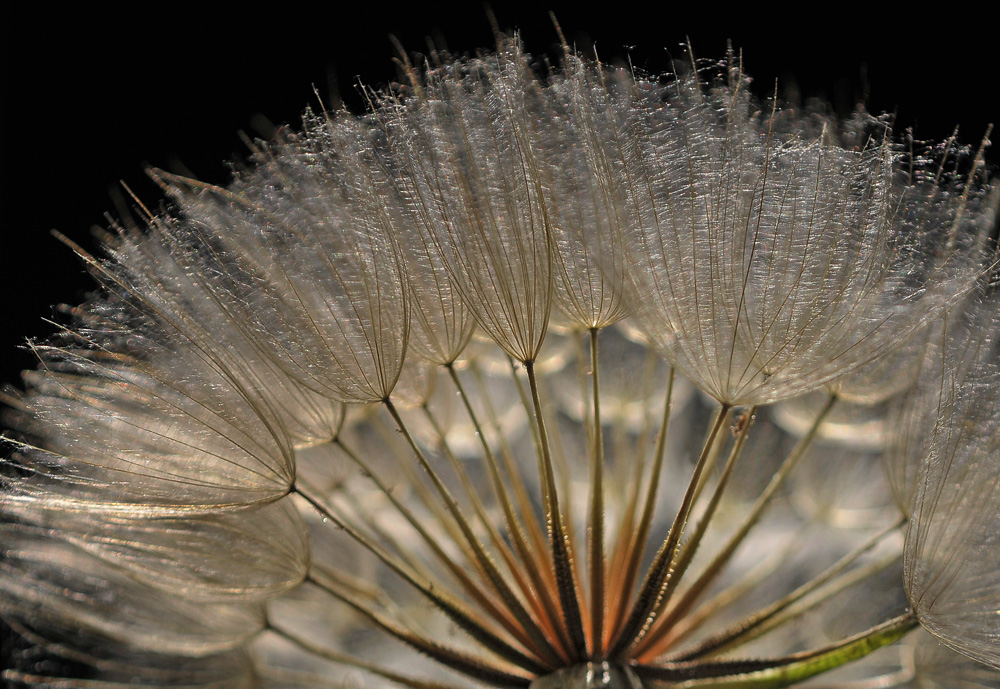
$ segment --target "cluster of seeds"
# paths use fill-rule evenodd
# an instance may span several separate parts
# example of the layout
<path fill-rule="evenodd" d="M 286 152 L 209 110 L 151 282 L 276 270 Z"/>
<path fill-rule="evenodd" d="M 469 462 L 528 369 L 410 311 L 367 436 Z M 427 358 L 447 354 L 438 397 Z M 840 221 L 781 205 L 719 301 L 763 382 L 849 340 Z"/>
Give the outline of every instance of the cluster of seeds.
<path fill-rule="evenodd" d="M 537 62 L 506 38 L 494 54 L 458 60 L 433 55 L 421 73 L 404 60 L 410 86 L 370 96 L 366 114 L 307 112 L 302 131 L 254 145 L 253 162 L 224 189 L 152 170 L 173 205 L 111 229 L 100 260 L 75 247 L 102 287 L 47 344 L 34 344 L 41 366 L 3 394 L 8 452 L 0 467 L 0 616 L 17 634 L 3 678 L 16 686 L 323 687 L 359 682 L 433 689 L 460 687 L 781 687 L 824 674 L 835 687 L 1000 687 L 1000 347 L 994 227 L 1000 191 L 988 181 L 980 149 L 914 143 L 893 135 L 886 120 L 859 115 L 847 123 L 752 98 L 739 61 L 682 65 L 676 75 L 652 78 L 584 59 L 567 48 L 558 68 Z"/>

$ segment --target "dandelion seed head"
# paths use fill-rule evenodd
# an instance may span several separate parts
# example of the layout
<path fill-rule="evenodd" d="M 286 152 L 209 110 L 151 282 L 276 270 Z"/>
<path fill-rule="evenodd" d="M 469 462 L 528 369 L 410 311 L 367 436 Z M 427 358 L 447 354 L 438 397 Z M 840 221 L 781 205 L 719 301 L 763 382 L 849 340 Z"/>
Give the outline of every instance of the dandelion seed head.
<path fill-rule="evenodd" d="M 153 170 L 170 204 L 113 225 L 98 259 L 78 251 L 101 287 L 36 349 L 41 366 L 3 394 L 8 454 L 0 465 L 0 615 L 19 640 L 3 679 L 29 686 L 59 685 L 84 672 L 96 688 L 137 681 L 152 686 L 339 686 L 353 680 L 420 689 L 797 685 L 824 671 L 837 686 L 936 686 L 946 666 L 971 687 L 997 684 L 996 488 L 994 223 L 999 196 L 978 148 L 918 144 L 863 113 L 842 124 L 823 111 L 756 100 L 737 55 L 660 78 L 592 60 L 564 44 L 556 67 L 527 54 L 516 36 L 499 37 L 496 51 L 458 59 L 434 49 L 424 58 L 399 58 L 408 84 L 364 90 L 369 110 L 358 116 L 324 103 L 252 150 L 227 186 Z"/>

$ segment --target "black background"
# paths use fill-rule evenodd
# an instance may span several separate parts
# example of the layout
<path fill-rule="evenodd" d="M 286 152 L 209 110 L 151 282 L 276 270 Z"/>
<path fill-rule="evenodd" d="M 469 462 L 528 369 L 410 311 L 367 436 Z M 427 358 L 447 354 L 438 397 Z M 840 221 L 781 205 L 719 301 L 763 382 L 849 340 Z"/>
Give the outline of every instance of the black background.
<path fill-rule="evenodd" d="M 152 209 L 161 197 L 142 171 L 150 164 L 223 184 L 228 176 L 225 162 L 246 154 L 238 130 L 257 137 L 256 118 L 294 126 L 305 105 L 315 103 L 314 85 L 328 104 L 336 91 L 355 112 L 362 107 L 355 84 L 381 85 L 398 78 L 388 34 L 395 34 L 409 51 L 425 51 L 427 35 L 459 54 L 492 45 L 492 34 L 485 10 L 475 2 L 451 5 L 413 4 L 402 10 L 373 2 L 356 3 L 349 12 L 337 1 L 313 11 L 291 2 L 258 12 L 222 11 L 198 3 L 149 5 L 150 15 L 83 12 L 57 15 L 43 6 L 10 12 L 5 22 L 2 98 L 2 195 L 0 207 L 0 381 L 16 382 L 20 369 L 34 366 L 30 352 L 16 349 L 26 338 L 49 334 L 52 303 L 79 303 L 91 283 L 77 259 L 48 232 L 54 228 L 94 251 L 90 227 L 107 225 L 104 214 L 118 215 L 113 198 L 122 179 Z M 587 11 L 577 5 L 493 6 L 502 29 L 520 28 L 530 52 L 555 54 L 556 35 L 546 11 L 554 8 L 566 34 L 581 47 L 595 42 L 602 60 L 627 59 L 651 72 L 666 70 L 688 36 L 699 57 L 722 57 L 728 39 L 741 49 L 758 97 L 793 88 L 804 95 L 830 98 L 843 113 L 864 99 L 872 111 L 896 111 L 901 126 L 917 125 L 918 137 L 946 138 L 959 123 L 964 141 L 977 142 L 997 110 L 986 105 L 998 92 L 997 57 L 983 17 L 898 14 L 871 3 L 878 16 L 837 14 L 808 20 L 766 7 L 736 14 L 707 3 L 684 8 L 677 3 L 656 3 L 656 8 L 638 11 L 628 3 L 615 1 Z M 818 2 L 815 10 L 828 13 L 830 5 Z"/>

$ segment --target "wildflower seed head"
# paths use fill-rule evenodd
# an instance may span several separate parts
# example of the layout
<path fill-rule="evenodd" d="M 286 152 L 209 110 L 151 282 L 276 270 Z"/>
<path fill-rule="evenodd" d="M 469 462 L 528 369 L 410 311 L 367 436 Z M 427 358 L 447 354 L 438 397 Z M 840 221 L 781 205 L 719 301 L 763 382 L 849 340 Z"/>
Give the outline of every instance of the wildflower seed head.
<path fill-rule="evenodd" d="M 395 383 L 403 360 L 409 329 L 409 298 L 403 264 L 395 238 L 395 227 L 382 198 L 388 193 L 386 180 L 378 178 L 365 160 L 368 132 L 352 118 L 306 119 L 306 130 L 260 153 L 260 166 L 238 178 L 230 191 L 173 186 L 174 198 L 180 203 L 190 232 L 223 226 L 231 230 L 215 241 L 217 249 L 204 257 L 206 271 L 217 278 L 208 284 L 218 300 L 232 309 L 241 326 L 287 374 L 306 388 L 337 401 L 372 402 L 387 398 Z"/>
<path fill-rule="evenodd" d="M 737 77 L 730 74 L 730 82 L 705 92 L 694 77 L 680 78 L 677 84 L 637 127 L 642 144 L 649 147 L 646 193 L 648 207 L 629 236 L 629 278 L 636 314 L 654 346 L 720 401 L 741 404 L 765 403 L 801 394 L 845 373 L 905 341 L 922 325 L 971 286 L 983 268 L 984 257 L 949 256 L 929 265 L 927 243 L 939 248 L 945 241 L 937 224 L 899 232 L 900 195 L 893 192 L 894 156 L 887 140 L 868 142 L 859 150 L 848 150 L 821 140 L 782 136 L 775 130 L 774 116 L 754 109 Z M 959 241 L 975 243 L 962 232 Z M 923 199 L 915 205 L 934 206 Z M 987 214 L 980 227 L 991 223 Z"/>
<path fill-rule="evenodd" d="M 836 686 L 998 686 L 998 374 L 995 240 L 990 235 L 999 197 L 977 148 L 907 145 L 880 119 L 859 115 L 848 122 L 755 99 L 736 58 L 656 79 L 582 58 L 564 45 L 561 68 L 538 62 L 514 38 L 500 37 L 497 52 L 461 60 L 434 51 L 424 68 L 399 59 L 409 84 L 366 95 L 367 113 L 307 111 L 302 130 L 252 144 L 252 161 L 224 188 L 152 170 L 172 205 L 111 226 L 101 260 L 76 249 L 101 285 L 48 342 L 34 344 L 41 366 L 2 394 L 8 454 L 0 463 L 0 617 L 18 641 L 2 679 L 26 686 L 87 686 L 326 687 L 355 679 L 412 689 L 515 688 L 793 687 L 827 671 Z"/>
<path fill-rule="evenodd" d="M 4 474 L 4 488 L 7 500 L 33 500 L 92 510 L 129 513 L 172 514 L 270 502 L 287 493 L 294 476 L 291 442 L 255 410 L 235 381 L 178 340 L 175 352 L 154 365 L 134 360 L 124 352 L 61 347 L 39 350 L 49 369 L 26 374 L 27 393 L 11 400 L 12 406 L 4 418 L 17 433 L 7 465 L 17 471 Z"/>
<path fill-rule="evenodd" d="M 1000 668 L 1000 623 L 997 619 L 998 586 L 995 581 L 995 560 L 977 554 L 993 552 L 997 541 L 995 507 L 1000 499 L 996 458 L 1000 455 L 1000 406 L 992 392 L 1000 379 L 1000 354 L 995 343 L 998 326 L 995 289 L 991 289 L 950 327 L 944 326 L 938 346 L 931 354 L 922 389 L 913 396 L 910 413 L 922 421 L 907 420 L 910 426 L 922 424 L 925 430 L 907 448 L 915 453 L 906 459 L 898 449 L 889 456 L 897 462 L 896 476 L 908 481 L 899 492 L 909 498 L 906 509 L 910 515 L 904 558 L 904 579 L 908 597 L 923 625 L 948 646 L 995 668 Z"/>
<path fill-rule="evenodd" d="M 398 139 L 391 144 L 398 153 L 400 184 L 408 191 L 409 203 L 430 216 L 426 228 L 437 253 L 480 327 L 518 361 L 535 360 L 545 336 L 553 293 L 552 240 L 537 152 L 532 148 L 527 119 L 536 109 L 540 86 L 530 72 L 516 42 L 493 57 L 452 63 L 429 72 L 420 98 L 398 105 L 388 112 L 390 132 Z"/>

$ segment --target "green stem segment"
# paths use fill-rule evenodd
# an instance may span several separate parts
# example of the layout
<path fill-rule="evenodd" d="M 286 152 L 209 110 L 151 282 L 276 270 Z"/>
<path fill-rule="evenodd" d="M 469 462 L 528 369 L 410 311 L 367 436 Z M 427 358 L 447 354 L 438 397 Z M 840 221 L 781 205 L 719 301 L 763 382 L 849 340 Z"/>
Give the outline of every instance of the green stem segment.
<path fill-rule="evenodd" d="M 781 658 L 753 661 L 723 661 L 716 665 L 705 663 L 687 663 L 659 666 L 636 666 L 635 671 L 641 678 L 656 681 L 676 682 L 685 689 L 779 689 L 790 686 L 859 659 L 885 646 L 895 643 L 918 625 L 915 615 L 910 611 L 898 617 L 837 643 L 818 649 Z"/>

